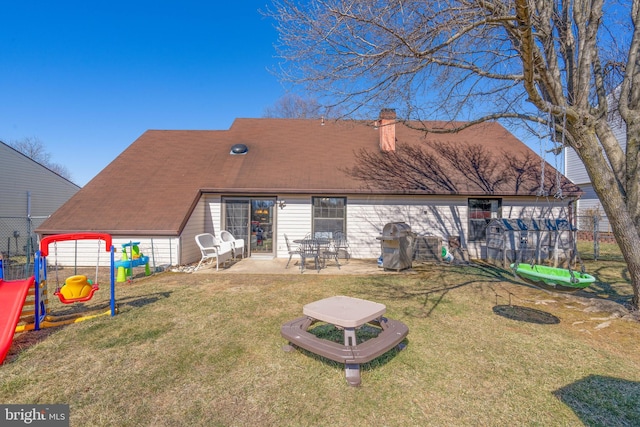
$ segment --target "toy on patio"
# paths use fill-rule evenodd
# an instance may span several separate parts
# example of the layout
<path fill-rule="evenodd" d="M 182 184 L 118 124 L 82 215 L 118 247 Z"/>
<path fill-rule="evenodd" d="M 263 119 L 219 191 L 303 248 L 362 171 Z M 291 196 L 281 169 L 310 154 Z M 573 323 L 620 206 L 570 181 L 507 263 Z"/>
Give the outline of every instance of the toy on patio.
<path fill-rule="evenodd" d="M 40 249 L 36 252 L 34 260 L 34 275 L 27 279 L 9 281 L 5 281 L 0 278 L 0 363 L 2 363 L 11 345 L 14 334 L 49 327 L 54 327 L 66 325 L 105 315 L 114 316 L 117 311 L 115 300 L 114 251 L 109 234 L 99 233 L 79 233 L 48 236 L 40 241 Z M 103 310 L 56 316 L 51 315 L 47 290 L 48 284 L 47 258 L 49 254 L 49 244 L 54 243 L 54 266 L 56 273 L 56 294 L 64 304 L 81 303 L 90 300 L 98 289 L 97 277 L 99 262 L 99 254 L 96 266 L 96 279 L 94 283 L 82 275 L 74 275 L 67 278 L 61 287 L 57 279 L 59 267 L 57 256 L 57 243 L 65 241 L 76 241 L 76 258 L 77 256 L 77 242 L 85 240 L 98 240 L 98 255 L 100 252 L 101 242 L 105 243 L 105 251 L 110 254 L 109 268 L 110 274 L 110 306 L 108 311 Z"/>
<path fill-rule="evenodd" d="M 145 276 L 149 276 L 151 273 L 149 265 L 149 257 L 141 253 L 139 248 L 140 242 L 129 242 L 122 245 L 122 259 L 116 262 L 115 266 L 117 270 L 117 275 L 116 282 L 126 282 L 128 277 L 131 281 L 133 278 L 133 268 L 143 266 L 145 267 Z"/>
<path fill-rule="evenodd" d="M 450 263 L 454 261 L 454 259 L 453 255 L 449 252 L 445 246 L 442 246 L 441 252 L 441 256 L 444 262 Z"/>

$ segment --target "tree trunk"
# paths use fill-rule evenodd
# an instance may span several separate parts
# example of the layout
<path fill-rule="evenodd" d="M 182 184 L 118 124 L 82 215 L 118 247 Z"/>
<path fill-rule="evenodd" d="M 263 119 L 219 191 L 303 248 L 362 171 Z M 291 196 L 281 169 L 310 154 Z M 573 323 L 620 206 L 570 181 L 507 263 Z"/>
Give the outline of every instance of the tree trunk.
<path fill-rule="evenodd" d="M 626 262 L 633 291 L 632 305 L 635 309 L 640 309 L 640 233 L 636 226 L 623 194 L 599 147 L 595 134 L 589 132 L 583 128 L 578 128 L 575 134 L 580 136 L 575 139 L 583 145 L 577 151 L 582 159 L 591 179 L 595 191 L 610 222 L 614 235 Z"/>
<path fill-rule="evenodd" d="M 600 200 L 607 215 L 617 242 L 624 257 L 627 265 L 629 276 L 633 290 L 632 304 L 636 309 L 640 309 L 640 236 L 625 206 L 619 198 L 611 198 L 606 195 Z"/>

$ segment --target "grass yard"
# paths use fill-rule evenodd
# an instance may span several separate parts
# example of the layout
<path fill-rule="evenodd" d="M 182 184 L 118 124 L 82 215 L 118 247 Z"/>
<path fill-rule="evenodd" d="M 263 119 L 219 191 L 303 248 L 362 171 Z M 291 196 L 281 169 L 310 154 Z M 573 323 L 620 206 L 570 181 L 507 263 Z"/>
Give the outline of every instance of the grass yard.
<path fill-rule="evenodd" d="M 114 318 L 102 317 L 64 327 L 18 335 L 4 365 L 0 367 L 0 403 L 70 403 L 72 426 L 576 426 L 640 426 L 640 322 L 620 304 L 629 300 L 631 293 L 621 262 L 589 262 L 586 269 L 602 282 L 580 294 L 554 294 L 515 282 L 510 274 L 485 265 L 456 266 L 424 264 L 407 273 L 375 276 L 201 274 L 165 273 L 117 286 L 120 313 Z M 304 304 L 333 295 L 348 295 L 386 304 L 388 317 L 404 322 L 410 328 L 405 350 L 393 350 L 362 367 L 362 387 L 347 386 L 342 365 L 302 351 L 284 352 L 279 326 L 301 315 Z M 107 304 L 106 285 L 88 306 L 97 309 Z M 53 303 L 54 315 L 79 310 Z M 327 337 L 336 334 L 325 326 Z"/>

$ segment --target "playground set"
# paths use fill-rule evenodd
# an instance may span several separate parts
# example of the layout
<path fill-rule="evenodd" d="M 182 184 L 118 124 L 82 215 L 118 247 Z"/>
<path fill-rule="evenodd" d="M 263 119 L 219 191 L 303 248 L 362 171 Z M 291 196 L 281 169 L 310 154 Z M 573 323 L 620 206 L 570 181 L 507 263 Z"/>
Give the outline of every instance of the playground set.
<path fill-rule="evenodd" d="M 48 236 L 42 239 L 34 261 L 34 275 L 26 279 L 7 281 L 3 280 L 1 267 L 0 271 L 0 364 L 4 361 L 16 333 L 66 325 L 105 315 L 115 316 L 117 310 L 115 299 L 114 249 L 111 236 L 105 233 L 77 233 Z M 92 299 L 94 295 L 100 288 L 98 281 L 98 270 L 102 245 L 104 243 L 104 252 L 109 253 L 110 299 L 109 309 L 101 312 L 82 313 L 60 316 L 51 315 L 48 296 L 48 281 L 47 260 L 50 250 L 50 243 L 54 248 L 54 262 L 56 285 L 55 295 L 62 304 L 84 303 Z M 88 279 L 85 275 L 76 274 L 69 277 L 60 285 L 58 278 L 57 249 L 58 241 L 98 240 L 98 259 L 96 263 L 96 271 L 95 280 Z"/>

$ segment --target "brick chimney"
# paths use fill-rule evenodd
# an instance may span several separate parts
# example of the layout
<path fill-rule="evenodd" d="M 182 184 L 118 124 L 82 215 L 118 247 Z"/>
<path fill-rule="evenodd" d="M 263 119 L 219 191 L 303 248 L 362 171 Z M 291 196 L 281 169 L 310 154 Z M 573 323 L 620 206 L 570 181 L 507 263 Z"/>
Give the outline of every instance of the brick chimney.
<path fill-rule="evenodd" d="M 395 151 L 395 143 L 396 139 L 395 134 L 396 112 L 395 109 L 390 109 L 386 108 L 381 110 L 379 117 L 379 124 L 380 147 L 381 151 L 386 152 Z"/>

